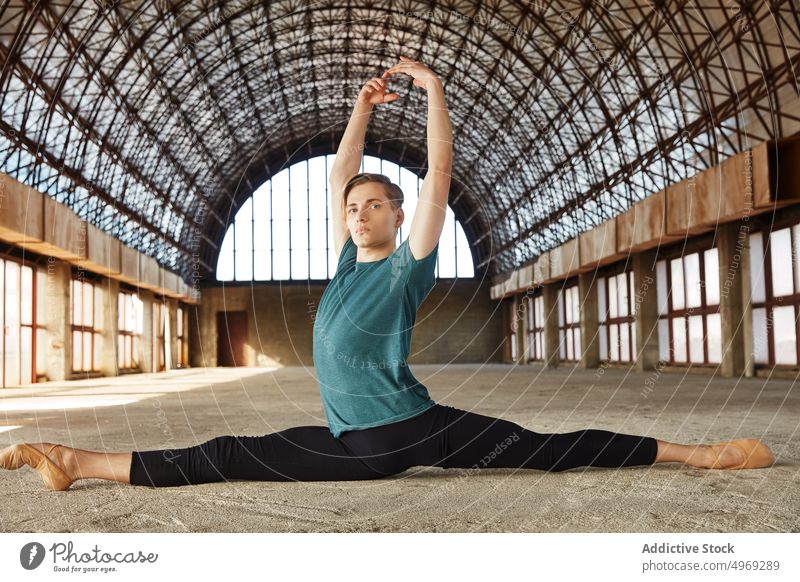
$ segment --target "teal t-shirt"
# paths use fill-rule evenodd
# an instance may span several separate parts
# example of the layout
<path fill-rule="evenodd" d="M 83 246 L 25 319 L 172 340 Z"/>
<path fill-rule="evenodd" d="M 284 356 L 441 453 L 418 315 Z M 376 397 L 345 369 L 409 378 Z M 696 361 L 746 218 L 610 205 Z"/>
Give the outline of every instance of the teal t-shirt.
<path fill-rule="evenodd" d="M 412 332 L 418 308 L 435 284 L 435 268 L 439 245 L 426 257 L 418 261 L 411 254 L 407 239 L 389 256 L 376 261 L 356 262 L 357 247 L 349 236 L 341 251 L 336 273 L 322 295 L 313 326 L 313 359 L 327 423 L 335 439 L 344 431 L 369 428 L 399 421 L 420 414 L 435 404 L 425 387 L 412 375 L 407 362 Z"/>

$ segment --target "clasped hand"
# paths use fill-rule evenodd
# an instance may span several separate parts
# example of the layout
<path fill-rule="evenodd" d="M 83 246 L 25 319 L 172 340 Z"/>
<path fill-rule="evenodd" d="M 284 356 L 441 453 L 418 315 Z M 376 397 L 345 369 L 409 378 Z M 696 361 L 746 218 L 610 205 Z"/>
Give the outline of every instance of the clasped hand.
<path fill-rule="evenodd" d="M 413 78 L 413 84 L 427 91 L 429 84 L 439 81 L 438 76 L 426 66 L 420 62 L 401 56 L 401 61 L 384 72 L 381 77 L 376 77 L 367 81 L 360 93 L 358 99 L 362 102 L 372 104 L 380 104 L 393 102 L 400 97 L 397 93 L 386 93 L 389 77 L 397 73 L 406 74 Z"/>

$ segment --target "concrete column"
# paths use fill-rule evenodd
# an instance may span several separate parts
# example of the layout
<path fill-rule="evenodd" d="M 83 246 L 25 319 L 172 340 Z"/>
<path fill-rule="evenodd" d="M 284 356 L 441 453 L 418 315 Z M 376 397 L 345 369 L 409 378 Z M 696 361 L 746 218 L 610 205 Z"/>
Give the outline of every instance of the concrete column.
<path fill-rule="evenodd" d="M 178 300 L 173 298 L 167 298 L 168 313 L 167 316 L 169 320 L 169 330 L 168 347 L 169 357 L 167 360 L 166 370 L 177 368 L 178 363 L 177 340 L 177 316 Z"/>
<path fill-rule="evenodd" d="M 140 370 L 143 372 L 151 372 L 154 370 L 153 353 L 154 332 L 153 325 L 153 295 L 150 291 L 140 290 L 139 296 L 143 303 L 143 331 L 139 343 L 139 352 Z"/>
<path fill-rule="evenodd" d="M 633 255 L 632 259 L 634 278 L 634 288 L 630 291 L 634 293 L 634 323 L 636 335 L 634 369 L 638 371 L 657 370 L 659 357 L 658 330 L 658 307 L 656 265 L 656 250 L 651 250 Z"/>
<path fill-rule="evenodd" d="M 581 344 L 582 353 L 579 363 L 579 367 L 586 368 L 595 368 L 599 366 L 598 310 L 597 287 L 596 289 L 597 273 L 591 270 L 590 272 L 582 273 L 578 276 L 579 292 Z"/>
<path fill-rule="evenodd" d="M 113 376 L 118 375 L 118 338 L 119 334 L 118 321 L 118 306 L 119 282 L 111 278 L 97 284 L 95 292 L 96 300 L 96 327 L 99 331 L 102 347 L 98 364 L 100 372 L 105 376 Z"/>
<path fill-rule="evenodd" d="M 743 245 L 741 251 L 741 260 L 740 264 L 741 276 L 742 315 L 741 326 L 743 341 L 744 366 L 742 372 L 745 377 L 755 377 L 754 342 L 752 314 L 752 294 L 751 277 L 750 232 L 751 228 L 749 222 L 743 220 L 741 228 L 743 232 L 742 237 Z M 722 324 L 724 329 L 725 323 L 724 318 Z M 725 345 L 723 342 L 723 350 Z"/>
<path fill-rule="evenodd" d="M 561 287 L 561 282 L 543 285 L 543 291 L 544 313 L 545 320 L 544 325 L 544 346 L 543 350 L 544 366 L 551 368 L 557 368 L 560 362 L 559 345 L 558 318 L 557 299 L 558 293 Z"/>
<path fill-rule="evenodd" d="M 749 287 L 749 272 L 742 268 L 742 257 L 749 253 L 749 245 L 747 223 L 738 221 L 717 226 L 716 232 L 718 239 L 720 307 L 721 319 L 722 359 L 719 373 L 723 377 L 740 377 L 745 371 L 746 357 L 745 335 L 741 322 L 746 318 L 743 299 L 744 287 Z"/>
<path fill-rule="evenodd" d="M 71 359 L 72 355 L 71 344 L 71 265 L 65 263 L 54 257 L 48 257 L 46 265 L 45 294 L 46 351 L 45 362 L 47 378 L 51 381 L 60 381 L 68 379 L 71 375 Z"/>

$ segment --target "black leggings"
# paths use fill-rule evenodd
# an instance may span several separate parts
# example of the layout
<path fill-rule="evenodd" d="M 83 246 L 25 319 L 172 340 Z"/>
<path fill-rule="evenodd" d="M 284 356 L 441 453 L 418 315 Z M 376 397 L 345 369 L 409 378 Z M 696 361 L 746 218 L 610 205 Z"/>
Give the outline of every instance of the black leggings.
<path fill-rule="evenodd" d="M 133 452 L 130 473 L 130 484 L 160 487 L 235 480 L 289 481 L 323 481 L 376 479 L 403 472 L 412 466 L 434 466 L 444 468 L 520 468 L 559 471 L 581 466 L 618 467 L 654 464 L 658 445 L 654 438 L 590 429 L 558 434 L 541 434 L 504 419 L 489 417 L 440 404 L 436 404 L 419 415 L 379 427 L 343 432 L 337 440 L 326 426 L 300 426 L 261 436 L 219 436 L 199 445 L 184 448 Z"/>

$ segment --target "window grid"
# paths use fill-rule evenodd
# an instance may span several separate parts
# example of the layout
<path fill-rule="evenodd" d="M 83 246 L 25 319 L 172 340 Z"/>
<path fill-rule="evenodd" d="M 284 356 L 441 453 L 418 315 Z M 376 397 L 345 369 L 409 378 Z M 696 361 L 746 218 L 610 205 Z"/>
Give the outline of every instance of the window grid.
<path fill-rule="evenodd" d="M 561 360 L 572 362 L 579 362 L 581 355 L 580 304 L 579 297 L 579 288 L 577 283 L 561 288 L 558 293 L 559 329 L 559 355 Z"/>
<path fill-rule="evenodd" d="M 751 302 L 754 334 L 754 367 L 798 370 L 800 359 L 800 344 L 797 340 L 800 335 L 797 313 L 800 308 L 800 274 L 798 250 L 800 246 L 800 225 L 750 233 L 751 270 L 757 271 L 751 274 L 751 283 L 759 269 L 763 269 L 763 278 L 752 285 L 758 286 L 761 290 L 751 289 L 753 298 Z M 777 240 L 787 234 L 790 247 L 788 257 L 783 253 Z M 773 264 L 791 265 L 789 274 L 773 269 Z M 780 287 L 791 287 L 791 293 L 781 293 L 776 296 L 776 283 L 780 283 Z M 766 358 L 764 358 L 764 350 L 760 343 L 766 344 Z"/>
<path fill-rule="evenodd" d="M 331 226 L 332 213 L 328 180 L 332 156 L 320 156 L 293 165 L 279 172 L 269 180 L 238 208 L 223 240 L 217 266 L 217 279 L 222 281 L 317 280 L 332 278 L 338 258 L 331 256 Z M 453 241 L 445 246 L 441 246 L 436 268 L 437 277 L 442 277 L 442 264 L 450 277 L 474 278 L 471 253 L 463 231 L 449 206 L 442 236 Z M 413 212 L 409 207 L 415 207 L 423 180 L 393 163 L 370 156 L 362 156 L 360 171 L 374 171 L 388 176 L 396 183 L 405 182 L 406 202 L 403 207 L 407 217 L 398 232 L 399 246 L 413 218 Z M 321 248 L 313 248 L 312 234 L 316 234 L 314 222 L 324 220 L 326 226 Z M 269 230 L 269 249 L 258 249 L 256 241 L 261 221 Z M 285 194 L 287 201 L 276 219 L 276 196 L 279 192 L 276 182 L 286 185 Z M 305 196 L 306 218 L 296 216 L 294 205 L 301 203 L 297 196 Z M 255 196 L 263 197 L 265 207 L 269 207 L 269 217 L 263 216 L 256 207 Z M 325 203 L 324 219 L 316 214 L 312 217 L 312 204 Z M 295 249 L 294 236 L 304 234 L 307 249 Z M 276 225 L 282 232 L 280 246 L 288 242 L 288 249 L 276 248 Z M 296 184 L 299 170 L 305 173 L 305 187 L 299 191 Z M 269 268 L 263 268 L 257 253 L 269 257 Z M 315 196 L 319 197 L 324 190 L 325 201 L 311 199 Z M 318 172 L 312 172 L 312 164 L 319 164 Z M 249 235 L 240 235 L 243 228 L 249 230 Z M 298 256 L 298 251 L 306 256 L 302 259 Z M 324 251 L 324 265 L 320 258 Z M 297 230 L 305 228 L 305 234 Z M 414 185 L 409 188 L 412 177 Z"/>
<path fill-rule="evenodd" d="M 701 366 L 717 366 L 721 360 L 721 326 L 718 287 L 719 269 L 717 248 L 712 246 L 677 256 L 669 256 L 657 261 L 657 275 L 665 280 L 666 297 L 659 300 L 659 359 L 661 363 L 670 364 Z M 693 269 L 686 266 L 697 259 L 697 276 L 698 290 L 693 290 L 687 276 Z M 708 277 L 708 269 L 716 280 L 716 292 L 710 304 L 706 294 L 710 284 L 715 284 Z M 699 293 L 699 305 L 688 306 L 689 298 L 695 293 Z M 674 287 L 673 272 L 680 273 L 679 285 Z M 708 322 L 713 322 L 714 342 L 712 347 L 709 331 L 713 329 Z M 702 355 L 697 353 L 698 344 L 702 350 Z M 701 341 L 694 339 L 700 337 Z"/>
<path fill-rule="evenodd" d="M 36 295 L 44 289 L 38 289 L 34 278 L 35 272 L 33 268 L 10 258 L 0 258 L 0 387 L 12 386 L 35 382 L 37 378 L 37 369 L 36 365 L 37 353 L 36 344 L 44 338 L 43 322 L 38 320 Z"/>
<path fill-rule="evenodd" d="M 94 358 L 96 335 L 94 315 L 95 303 L 95 288 L 92 282 L 78 278 L 72 280 L 72 315 L 71 319 L 72 341 L 72 372 L 92 372 L 97 371 L 97 364 Z"/>
<path fill-rule="evenodd" d="M 543 348 L 544 334 L 544 299 L 541 291 L 531 296 L 526 297 L 527 304 L 526 308 L 527 316 L 527 342 L 526 349 L 528 362 L 544 360 Z"/>
<path fill-rule="evenodd" d="M 627 363 L 635 360 L 635 324 L 634 281 L 632 269 L 609 273 L 598 281 L 598 328 L 600 361 L 608 363 Z"/>
<path fill-rule="evenodd" d="M 143 330 L 143 303 L 137 295 L 126 291 L 120 291 L 118 297 L 118 368 L 125 371 L 139 369 L 140 365 L 139 352 L 139 343 Z"/>

